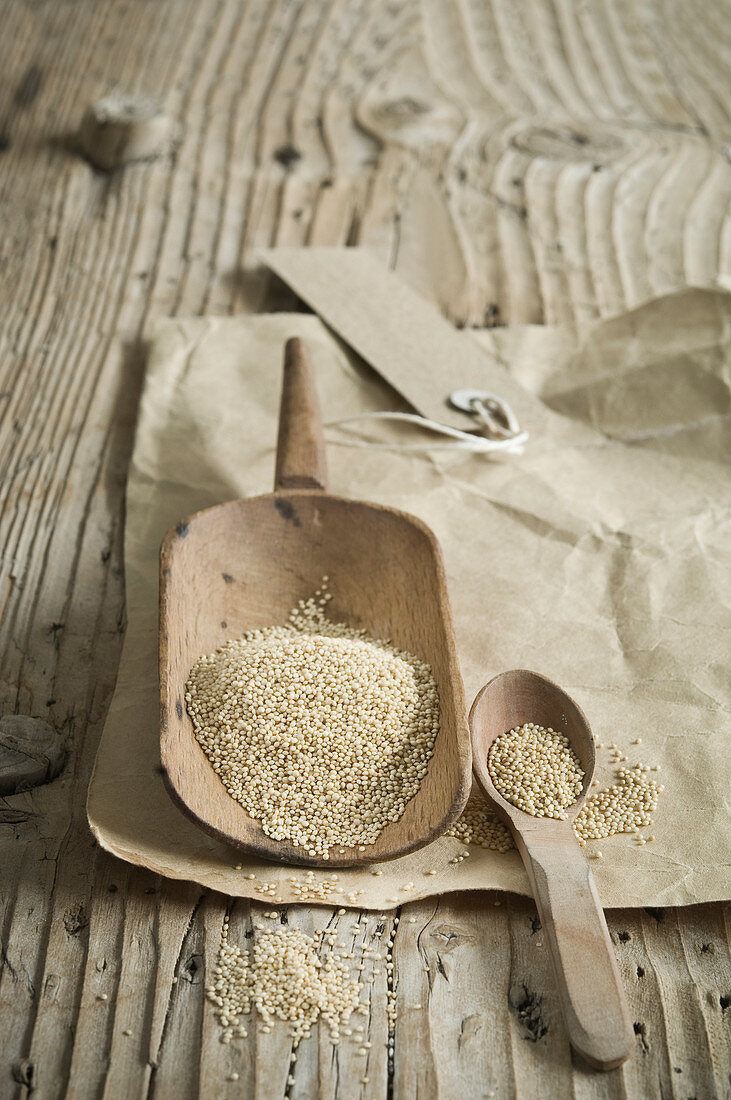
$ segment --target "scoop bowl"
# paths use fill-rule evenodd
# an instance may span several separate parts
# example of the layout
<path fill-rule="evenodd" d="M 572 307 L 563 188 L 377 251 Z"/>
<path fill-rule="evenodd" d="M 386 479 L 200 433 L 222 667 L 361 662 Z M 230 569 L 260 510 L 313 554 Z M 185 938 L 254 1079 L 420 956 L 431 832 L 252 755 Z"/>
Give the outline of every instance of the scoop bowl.
<path fill-rule="evenodd" d="M 309 356 L 301 340 L 293 339 L 286 346 L 274 493 L 216 506 L 180 521 L 167 535 L 161 548 L 159 654 L 162 769 L 167 789 L 182 810 L 207 831 L 258 856 L 285 863 L 333 868 L 392 859 L 421 847 L 445 831 L 460 814 L 469 795 L 471 767 L 470 738 L 441 554 L 435 535 L 417 517 L 386 507 L 328 494 L 324 443 L 318 402 Z M 439 691 L 440 726 L 426 776 L 399 820 L 388 824 L 375 843 L 364 848 L 332 848 L 326 861 L 287 841 L 272 839 L 227 791 L 198 742 L 184 702 L 186 681 L 196 660 L 251 630 L 284 623 L 299 600 L 312 596 L 327 574 L 332 598 L 327 615 L 414 654 L 429 664 Z"/>

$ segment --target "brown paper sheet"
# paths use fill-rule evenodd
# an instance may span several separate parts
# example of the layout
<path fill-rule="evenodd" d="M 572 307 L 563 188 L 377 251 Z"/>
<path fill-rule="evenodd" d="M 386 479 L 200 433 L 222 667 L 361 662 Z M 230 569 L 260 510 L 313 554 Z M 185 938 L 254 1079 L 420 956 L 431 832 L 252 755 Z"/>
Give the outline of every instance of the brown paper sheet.
<path fill-rule="evenodd" d="M 728 731 L 731 690 L 728 668 L 731 489 L 727 469 L 729 386 L 727 371 L 731 298 L 709 292 L 691 291 L 583 330 L 526 328 L 480 333 L 483 352 L 534 393 L 540 393 L 577 426 L 575 440 L 545 422 L 542 438 L 521 457 L 497 459 L 445 452 L 403 453 L 334 444 L 329 453 L 332 491 L 410 510 L 431 525 L 443 546 L 467 697 L 499 670 L 528 666 L 562 683 L 585 710 L 601 742 L 617 742 L 633 761 L 661 764 L 664 789 L 653 829 L 656 841 L 641 848 L 626 834 L 599 843 L 605 857 L 593 867 L 605 906 L 685 904 L 729 898 Z M 306 872 L 254 860 L 201 832 L 172 805 L 159 774 L 156 666 L 157 551 L 162 534 L 183 515 L 222 501 L 269 490 L 272 480 L 283 341 L 298 333 L 312 343 L 326 420 L 393 406 L 393 390 L 346 352 L 316 316 L 280 315 L 160 321 L 156 327 L 129 478 L 126 538 L 128 627 L 116 691 L 100 746 L 87 804 L 91 827 L 102 845 L 116 855 L 174 878 L 190 879 L 232 895 L 260 897 L 263 881 L 285 902 L 299 900 L 290 880 L 302 881 Z M 449 862 L 465 845 L 447 836 L 412 855 L 372 870 L 340 871 L 333 902 L 378 908 L 445 891 L 493 888 L 529 893 L 519 856 L 472 848 L 470 857 L 455 866 Z M 397 388 L 418 406 L 419 377 L 408 376 Z M 611 778 L 607 752 L 600 753 L 599 779 Z"/>

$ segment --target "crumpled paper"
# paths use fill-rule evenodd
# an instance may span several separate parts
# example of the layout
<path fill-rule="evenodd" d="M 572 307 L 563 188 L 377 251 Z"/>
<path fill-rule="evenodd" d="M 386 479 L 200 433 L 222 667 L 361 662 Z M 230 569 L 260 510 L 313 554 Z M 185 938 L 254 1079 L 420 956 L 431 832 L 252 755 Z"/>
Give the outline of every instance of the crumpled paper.
<path fill-rule="evenodd" d="M 540 446 L 529 443 L 524 456 L 496 459 L 441 451 L 405 452 L 350 447 L 345 429 L 329 430 L 330 491 L 409 510 L 430 525 L 442 543 L 467 699 L 497 672 L 518 666 L 540 671 L 560 683 L 582 706 L 600 742 L 617 742 L 631 761 L 660 765 L 664 786 L 652 831 L 656 840 L 641 847 L 627 834 L 600 841 L 603 859 L 592 864 L 604 906 L 663 906 L 729 898 L 728 731 L 731 696 L 729 669 L 731 490 L 728 474 L 730 296 L 710 291 L 687 291 L 582 329 L 525 327 L 459 336 L 479 340 L 489 359 L 577 426 L 576 436 L 543 423 Z M 88 800 L 90 826 L 103 847 L 125 860 L 234 895 L 298 901 L 308 872 L 257 860 L 203 833 L 173 805 L 160 778 L 156 649 L 158 548 L 164 532 L 182 517 L 203 507 L 271 490 L 283 343 L 298 334 L 311 343 L 325 421 L 394 407 L 395 393 L 385 380 L 351 354 L 314 315 L 276 315 L 158 321 L 155 327 L 128 484 L 125 550 L 128 626 L 116 690 L 99 749 Z M 372 868 L 340 871 L 330 901 L 378 909 L 446 891 L 492 888 L 530 893 L 519 855 L 472 848 L 468 859 L 452 864 L 465 843 L 445 836 L 415 854 Z M 601 785 L 614 776 L 607 749 L 598 752 Z M 387 433 L 364 423 L 357 433 Z M 327 870 L 316 870 L 315 880 L 332 879 Z"/>

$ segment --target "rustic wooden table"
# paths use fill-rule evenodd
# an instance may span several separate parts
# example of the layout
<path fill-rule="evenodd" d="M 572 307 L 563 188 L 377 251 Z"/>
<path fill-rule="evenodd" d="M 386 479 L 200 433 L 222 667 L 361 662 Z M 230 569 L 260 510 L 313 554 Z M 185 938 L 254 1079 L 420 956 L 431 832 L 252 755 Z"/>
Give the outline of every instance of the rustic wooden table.
<path fill-rule="evenodd" d="M 124 627 L 122 559 L 123 490 L 144 363 L 141 330 L 150 316 L 233 312 L 272 306 L 273 288 L 252 266 L 252 251 L 261 244 L 359 244 L 380 254 L 458 323 L 556 322 L 605 315 L 684 284 L 709 284 L 731 267 L 728 65 L 731 23 L 724 0 L 410 0 L 77 0 L 7 0 L 2 9 L 0 151 L 3 226 L 1 255 L 2 699 L 4 712 L 46 717 L 67 736 L 71 754 L 60 779 L 0 802 L 1 879 L 0 1095 L 46 1097 L 283 1097 L 290 1045 L 282 1029 L 224 1047 L 203 989 L 229 899 L 131 869 L 96 848 L 85 821 L 85 789 L 114 682 Z M 728 1043 L 730 982 L 724 907 L 612 912 L 609 921 L 636 1026 L 636 1055 L 608 1076 L 590 1072 L 571 1058 L 534 909 L 525 899 L 488 896 L 405 905 L 394 948 L 399 1012 L 392 1064 L 386 1057 L 385 985 L 374 987 L 367 1086 L 360 1083 L 363 1060 L 315 1035 L 301 1047 L 291 1097 L 673 1097 L 683 1100 L 730 1095 Z M 79 157 L 73 138 L 86 105 L 112 88 L 159 95 L 184 128 L 177 154 L 104 174 Z M 290 908 L 285 918 L 306 930 L 353 920 L 326 909 Z M 259 907 L 238 901 L 231 926 L 243 937 Z"/>

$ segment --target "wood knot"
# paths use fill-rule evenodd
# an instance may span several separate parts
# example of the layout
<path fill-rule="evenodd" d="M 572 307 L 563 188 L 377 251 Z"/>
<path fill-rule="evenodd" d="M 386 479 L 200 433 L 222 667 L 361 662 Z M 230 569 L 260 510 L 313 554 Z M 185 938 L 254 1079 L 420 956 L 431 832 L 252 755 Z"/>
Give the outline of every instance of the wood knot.
<path fill-rule="evenodd" d="M 634 1032 L 639 1042 L 640 1048 L 644 1054 L 648 1053 L 650 1049 L 649 1043 L 647 1037 L 647 1032 L 646 1025 L 642 1022 L 636 1021 L 633 1025 Z"/>
<path fill-rule="evenodd" d="M 15 1081 L 20 1084 L 32 1090 L 36 1084 L 34 1063 L 27 1059 L 19 1059 L 12 1064 L 12 1074 Z"/>
<path fill-rule="evenodd" d="M 68 936 L 75 936 L 88 926 L 89 922 L 83 905 L 79 905 L 66 910 L 63 919 L 65 929 Z"/>
<path fill-rule="evenodd" d="M 542 997 L 528 989 L 524 984 L 520 995 L 510 997 L 511 1004 L 527 1033 L 526 1037 L 534 1043 L 547 1034 L 549 1028 L 542 1015 Z"/>
<path fill-rule="evenodd" d="M 392 121 L 407 120 L 429 113 L 432 109 L 430 105 L 409 95 L 405 95 L 384 102 L 380 105 L 379 112 L 383 117 L 391 119 Z"/>
<path fill-rule="evenodd" d="M 202 955 L 198 954 L 194 954 L 187 959 L 180 969 L 179 973 L 182 978 L 192 984 L 199 984 L 203 981 L 204 969 L 204 960 Z"/>
<path fill-rule="evenodd" d="M 179 142 L 180 128 L 177 122 L 165 114 L 157 100 L 147 97 L 114 93 L 95 102 L 87 110 L 82 120 L 78 136 L 79 147 L 85 158 L 97 168 L 110 172 L 131 162 L 153 159 L 170 154 Z"/>
<path fill-rule="evenodd" d="M 278 148 L 273 155 L 275 160 L 287 171 L 302 158 L 302 152 L 290 143 L 288 143 Z"/>
<path fill-rule="evenodd" d="M 625 152 L 626 144 L 624 138 L 617 133 L 606 130 L 601 133 L 592 129 L 591 134 L 569 127 L 554 127 L 530 126 L 512 136 L 511 144 L 521 151 L 535 157 L 569 161 L 590 161 L 598 165 L 615 160 Z"/>
<path fill-rule="evenodd" d="M 461 929 L 453 925 L 445 923 L 431 929 L 430 934 L 431 939 L 438 941 L 438 948 L 439 952 L 446 955 L 460 946 L 473 942 L 473 938 Z"/>
<path fill-rule="evenodd" d="M 24 715 L 8 715 L 0 719 L 0 794 L 4 795 L 18 793 L 50 781 L 58 775 L 62 768 L 66 757 L 65 741 L 55 729 L 43 719 Z"/>

